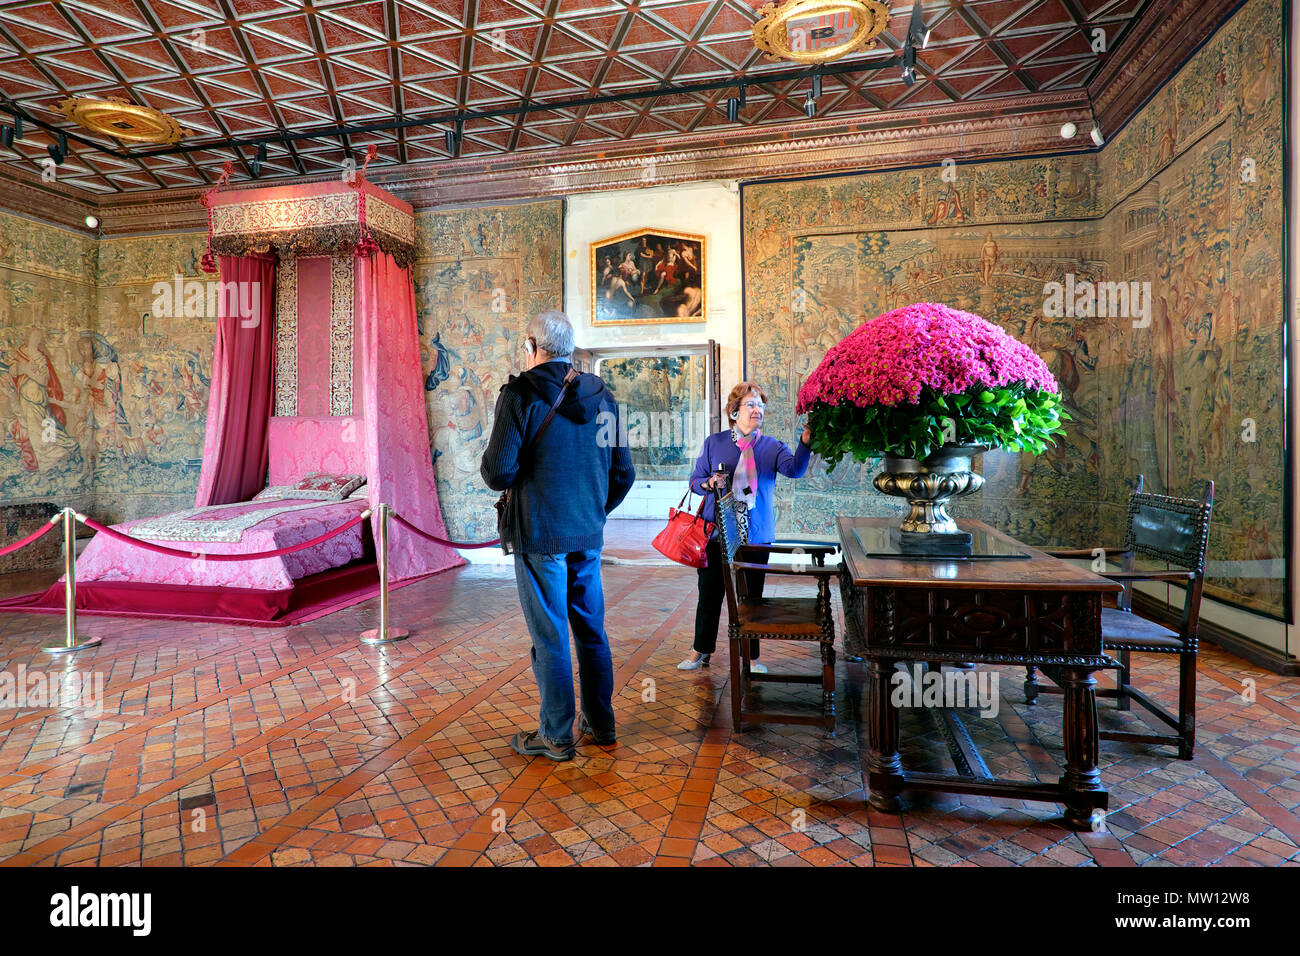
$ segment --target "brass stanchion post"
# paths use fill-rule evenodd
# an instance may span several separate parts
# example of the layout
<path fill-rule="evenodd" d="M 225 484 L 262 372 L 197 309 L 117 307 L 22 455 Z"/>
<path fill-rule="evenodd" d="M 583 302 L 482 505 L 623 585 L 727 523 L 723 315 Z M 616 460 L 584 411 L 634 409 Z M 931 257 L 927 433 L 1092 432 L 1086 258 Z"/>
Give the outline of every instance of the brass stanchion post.
<path fill-rule="evenodd" d="M 43 645 L 42 650 L 51 654 L 71 653 L 100 644 L 101 638 L 84 635 L 77 636 L 76 631 L 75 578 L 75 530 L 76 514 L 71 507 L 63 509 L 65 581 L 65 637 L 63 643 L 51 642 Z"/>
<path fill-rule="evenodd" d="M 388 578 L 389 514 L 391 510 L 387 504 L 379 503 L 377 558 L 380 583 L 380 618 L 378 628 L 364 631 L 361 636 L 361 642 L 368 644 L 385 644 L 405 639 L 410 635 L 408 630 L 389 627 L 389 587 Z"/>

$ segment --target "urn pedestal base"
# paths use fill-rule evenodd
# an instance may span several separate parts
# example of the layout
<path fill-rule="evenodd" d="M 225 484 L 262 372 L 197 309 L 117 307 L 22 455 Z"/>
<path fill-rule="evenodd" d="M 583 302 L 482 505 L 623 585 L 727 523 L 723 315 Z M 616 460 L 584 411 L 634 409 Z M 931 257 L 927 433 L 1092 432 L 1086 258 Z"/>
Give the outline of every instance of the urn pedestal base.
<path fill-rule="evenodd" d="M 898 529 L 891 529 L 890 537 L 901 553 L 928 556 L 970 557 L 973 552 L 973 537 L 971 533 L 962 531 L 950 532 L 915 532 Z"/>
<path fill-rule="evenodd" d="M 983 476 L 973 470 L 973 457 L 987 449 L 983 444 L 949 444 L 941 447 L 922 460 L 883 457 L 884 471 L 874 479 L 874 485 L 880 492 L 905 498 L 910 510 L 898 529 L 891 530 L 891 541 L 904 553 L 929 556 L 971 557 L 973 535 L 960 529 L 947 511 L 949 500 L 979 491 L 984 483 Z"/>

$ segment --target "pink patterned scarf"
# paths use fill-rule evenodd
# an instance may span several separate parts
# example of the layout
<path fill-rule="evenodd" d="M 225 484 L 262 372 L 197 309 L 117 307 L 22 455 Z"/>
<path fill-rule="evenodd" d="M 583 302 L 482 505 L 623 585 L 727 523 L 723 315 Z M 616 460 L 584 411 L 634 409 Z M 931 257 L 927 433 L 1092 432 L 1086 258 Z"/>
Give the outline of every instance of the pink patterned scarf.
<path fill-rule="evenodd" d="M 752 508 L 756 499 L 758 484 L 758 478 L 753 449 L 762 431 L 756 428 L 749 436 L 742 436 L 737 429 L 733 428 L 733 438 L 740 451 L 740 457 L 732 479 L 732 491 L 736 498 L 745 504 L 747 508 Z"/>

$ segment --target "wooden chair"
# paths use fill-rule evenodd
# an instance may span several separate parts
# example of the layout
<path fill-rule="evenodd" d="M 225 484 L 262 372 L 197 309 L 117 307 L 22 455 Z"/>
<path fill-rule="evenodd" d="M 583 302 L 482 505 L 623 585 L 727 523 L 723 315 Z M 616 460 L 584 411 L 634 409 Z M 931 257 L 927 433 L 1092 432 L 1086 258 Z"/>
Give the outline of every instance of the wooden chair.
<path fill-rule="evenodd" d="M 830 581 L 838 575 L 838 569 L 824 567 L 824 555 L 836 551 L 834 546 L 810 544 L 788 545 L 750 545 L 743 541 L 736 513 L 739 502 L 729 493 L 718 501 L 717 518 L 728 608 L 733 720 L 738 731 L 746 721 L 822 725 L 831 737 L 835 734 L 834 623 L 830 597 Z M 818 642 L 823 670 L 820 675 L 752 674 L 750 640 Z M 822 687 L 822 716 L 743 710 L 745 699 L 756 682 L 799 683 L 820 683 Z M 817 597 L 761 597 L 761 576 L 770 574 L 789 575 L 817 581 Z M 768 564 L 768 556 L 772 553 L 803 553 L 813 555 L 813 564 L 805 567 Z M 762 564 L 750 558 L 762 558 Z"/>
<path fill-rule="evenodd" d="M 1105 576 L 1124 585 L 1115 608 L 1102 608 L 1103 648 L 1119 652 L 1116 688 L 1098 690 L 1098 696 L 1116 699 L 1118 710 L 1129 710 L 1132 699 L 1174 730 L 1174 734 L 1144 734 L 1101 731 L 1101 739 L 1176 745 L 1180 759 L 1192 759 L 1195 741 L 1197 632 L 1213 498 L 1213 482 L 1207 482 L 1201 499 L 1179 499 L 1142 492 L 1143 478 L 1139 474 L 1135 493 L 1130 497 L 1124 548 L 1104 548 L 1106 556 L 1123 556 L 1123 571 L 1105 572 Z M 1179 682 L 1178 715 L 1173 715 L 1132 685 L 1130 656 L 1133 652 L 1179 654 Z M 1177 633 L 1131 612 L 1133 582 L 1141 580 L 1176 583 L 1185 586 L 1185 600 Z M 1027 704 L 1035 703 L 1038 692 L 1061 693 L 1058 687 L 1038 687 L 1034 667 L 1028 667 L 1024 686 Z M 1161 571 L 1135 571 L 1136 556 L 1165 562 L 1176 569 Z M 1065 558 L 1091 558 L 1097 554 L 1093 549 L 1048 551 L 1054 556 Z"/>

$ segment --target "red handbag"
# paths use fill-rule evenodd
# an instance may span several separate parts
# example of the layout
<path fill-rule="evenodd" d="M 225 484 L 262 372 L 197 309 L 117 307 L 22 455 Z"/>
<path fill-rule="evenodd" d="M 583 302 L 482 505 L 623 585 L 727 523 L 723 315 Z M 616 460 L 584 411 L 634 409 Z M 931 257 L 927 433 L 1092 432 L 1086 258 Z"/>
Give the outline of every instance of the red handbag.
<path fill-rule="evenodd" d="M 716 526 L 702 517 L 706 498 L 702 497 L 696 513 L 681 509 L 691 494 L 689 487 L 678 508 L 670 508 L 668 524 L 653 540 L 653 547 L 674 562 L 699 569 L 707 567 L 706 546 Z"/>

